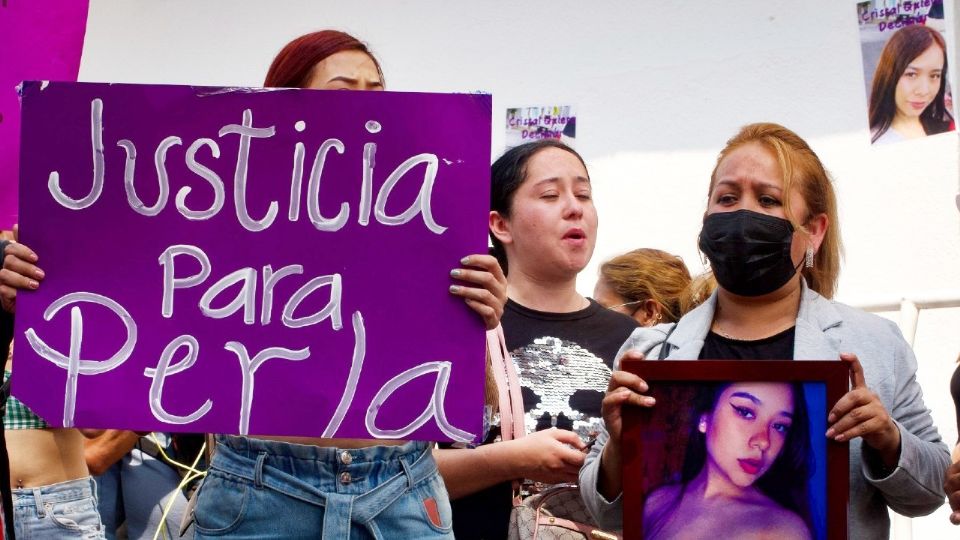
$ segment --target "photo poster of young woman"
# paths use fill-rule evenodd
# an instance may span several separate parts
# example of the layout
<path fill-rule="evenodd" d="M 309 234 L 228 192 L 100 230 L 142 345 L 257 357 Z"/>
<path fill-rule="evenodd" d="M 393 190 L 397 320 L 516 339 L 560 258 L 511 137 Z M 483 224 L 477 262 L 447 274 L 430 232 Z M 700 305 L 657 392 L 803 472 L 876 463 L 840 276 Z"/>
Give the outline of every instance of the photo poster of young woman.
<path fill-rule="evenodd" d="M 728 537 L 766 535 L 822 539 L 845 538 L 845 511 L 848 468 L 843 447 L 825 438 L 827 414 L 843 389 L 844 370 L 825 378 L 800 373 L 801 363 L 818 369 L 834 362 L 698 362 L 695 370 L 685 361 L 649 362 L 641 376 L 649 385 L 657 406 L 635 410 L 624 418 L 624 533 L 633 538 L 671 538 L 680 533 L 706 537 L 722 529 Z M 651 372 L 660 363 L 667 372 Z"/>
<path fill-rule="evenodd" d="M 955 116 L 948 68 L 951 62 L 947 60 L 953 49 L 945 31 L 953 25 L 945 12 L 943 0 L 871 0 L 856 3 L 856 15 L 858 20 L 871 141 L 872 144 L 885 144 L 955 131 Z"/>
<path fill-rule="evenodd" d="M 506 128 L 505 145 L 507 150 L 516 146 L 541 139 L 550 138 L 558 140 L 568 145 L 574 145 L 576 134 L 576 113 L 574 105 L 552 105 L 548 106 L 533 106 L 508 108 L 506 112 Z"/>

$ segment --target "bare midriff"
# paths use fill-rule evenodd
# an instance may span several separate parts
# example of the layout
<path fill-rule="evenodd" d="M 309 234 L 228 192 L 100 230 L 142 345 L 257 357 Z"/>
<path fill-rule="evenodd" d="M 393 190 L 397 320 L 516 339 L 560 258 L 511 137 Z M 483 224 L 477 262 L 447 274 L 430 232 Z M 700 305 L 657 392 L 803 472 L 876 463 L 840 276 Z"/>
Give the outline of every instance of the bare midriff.
<path fill-rule="evenodd" d="M 9 459 L 10 473 L 10 483 L 12 488 L 28 488 L 53 484 L 86 477 L 89 473 L 84 457 L 84 436 L 76 429 L 51 428 L 40 429 L 4 430 Z"/>

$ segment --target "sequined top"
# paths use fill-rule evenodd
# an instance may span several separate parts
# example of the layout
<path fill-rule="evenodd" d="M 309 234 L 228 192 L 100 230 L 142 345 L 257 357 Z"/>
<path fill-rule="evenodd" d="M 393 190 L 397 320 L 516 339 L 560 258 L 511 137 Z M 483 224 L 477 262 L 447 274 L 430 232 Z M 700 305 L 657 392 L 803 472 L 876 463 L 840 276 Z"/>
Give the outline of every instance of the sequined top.
<path fill-rule="evenodd" d="M 526 415 L 525 421 L 528 432 L 556 427 L 575 431 L 586 441 L 594 437 L 602 424 L 600 409 L 617 350 L 638 325 L 632 318 L 604 308 L 592 300 L 586 309 L 570 313 L 550 313 L 533 310 L 508 300 L 501 320 L 507 345 L 518 371 Z M 506 538 L 511 508 L 511 486 L 508 481 L 450 502 L 454 515 L 453 527 L 455 538 Z M 495 416 L 487 442 L 495 441 L 499 435 L 499 418 Z"/>
<path fill-rule="evenodd" d="M 502 320 L 508 348 L 515 363 L 521 384 L 528 433 L 554 427 L 576 431 L 585 442 L 597 436 L 603 423 L 600 408 L 611 373 L 611 369 L 617 350 L 638 325 L 631 317 L 606 309 L 590 299 L 590 305 L 585 309 L 570 313 L 547 313 L 530 309 L 511 301 L 507 303 Z"/>

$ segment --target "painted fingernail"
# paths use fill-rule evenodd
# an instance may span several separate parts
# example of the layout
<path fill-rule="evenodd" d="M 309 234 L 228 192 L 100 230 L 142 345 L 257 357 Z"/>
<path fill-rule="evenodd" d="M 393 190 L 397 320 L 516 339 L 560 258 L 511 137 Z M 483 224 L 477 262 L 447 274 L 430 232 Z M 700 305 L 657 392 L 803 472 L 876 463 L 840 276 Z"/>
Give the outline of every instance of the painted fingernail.
<path fill-rule="evenodd" d="M 845 439 L 844 434 L 840 434 L 835 437 L 835 439 L 836 441 L 841 442 Z"/>
<path fill-rule="evenodd" d="M 833 428 L 831 428 L 827 430 L 825 435 L 827 438 L 831 438 L 833 437 L 835 432 Z"/>
<path fill-rule="evenodd" d="M 38 282 L 31 280 L 30 279 L 29 284 L 30 288 L 34 289 L 38 288 L 39 285 Z"/>
<path fill-rule="evenodd" d="M 464 257 L 460 260 L 461 264 L 467 265 L 470 264 L 470 257 L 468 256 L 466 257 Z"/>
<path fill-rule="evenodd" d="M 450 276 L 455 277 L 459 277 L 462 273 L 463 272 L 459 269 L 454 269 L 450 271 Z"/>
<path fill-rule="evenodd" d="M 645 400 L 646 405 L 648 406 L 652 406 L 656 404 L 656 402 L 655 398 L 649 397 L 648 396 Z"/>
<path fill-rule="evenodd" d="M 449 288 L 449 292 L 456 294 L 457 293 L 460 291 L 460 286 L 455 285 L 451 285 Z"/>
<path fill-rule="evenodd" d="M 44 273 L 43 271 L 38 269 L 35 273 L 35 277 L 36 277 L 39 279 L 43 279 L 44 277 Z"/>

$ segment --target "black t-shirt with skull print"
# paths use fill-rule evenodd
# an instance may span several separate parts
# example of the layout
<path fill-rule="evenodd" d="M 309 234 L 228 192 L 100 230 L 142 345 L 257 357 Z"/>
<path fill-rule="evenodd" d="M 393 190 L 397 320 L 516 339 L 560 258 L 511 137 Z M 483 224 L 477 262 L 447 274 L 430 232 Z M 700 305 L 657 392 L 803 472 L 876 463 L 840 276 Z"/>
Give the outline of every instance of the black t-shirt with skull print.
<path fill-rule="evenodd" d="M 588 308 L 570 313 L 546 313 L 527 308 L 510 300 L 507 304 L 501 321 L 510 354 L 514 361 L 521 384 L 528 433 L 554 427 L 576 431 L 585 442 L 596 436 L 602 426 L 601 403 L 607 387 L 616 353 L 637 326 L 633 318 L 604 308 L 591 299 Z"/>
<path fill-rule="evenodd" d="M 518 371 L 526 415 L 527 433 L 553 427 L 575 431 L 586 442 L 595 436 L 602 424 L 601 406 L 617 351 L 638 325 L 632 318 L 602 307 L 591 298 L 588 308 L 570 313 L 551 313 L 532 310 L 508 299 L 501 321 L 508 349 Z M 503 483 L 452 502 L 454 514 L 454 534 L 457 539 L 506 539 L 511 506 L 511 483 Z M 488 442 L 499 436 L 499 425 L 492 426 Z"/>

